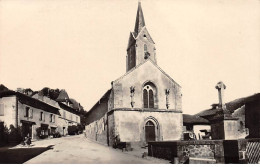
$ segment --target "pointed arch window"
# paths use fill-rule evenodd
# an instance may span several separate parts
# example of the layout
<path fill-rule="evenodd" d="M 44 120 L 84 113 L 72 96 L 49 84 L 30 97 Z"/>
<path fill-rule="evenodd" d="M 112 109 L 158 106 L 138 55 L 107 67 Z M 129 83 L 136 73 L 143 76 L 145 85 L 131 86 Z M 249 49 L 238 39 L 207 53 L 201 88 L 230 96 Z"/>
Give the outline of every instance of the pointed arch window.
<path fill-rule="evenodd" d="M 148 52 L 147 51 L 147 46 L 148 45 L 144 44 L 144 53 Z"/>
<path fill-rule="evenodd" d="M 146 108 L 155 108 L 155 102 L 156 88 L 154 84 L 150 82 L 149 82 L 145 84 L 143 88 L 143 107 Z"/>

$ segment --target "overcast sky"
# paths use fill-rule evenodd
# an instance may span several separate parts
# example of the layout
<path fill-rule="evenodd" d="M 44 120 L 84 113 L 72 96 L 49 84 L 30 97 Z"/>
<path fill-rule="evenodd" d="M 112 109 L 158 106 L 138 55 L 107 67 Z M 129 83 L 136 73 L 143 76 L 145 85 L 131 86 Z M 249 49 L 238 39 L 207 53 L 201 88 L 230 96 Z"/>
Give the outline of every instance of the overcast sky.
<path fill-rule="evenodd" d="M 66 89 L 70 97 L 75 99 L 81 103 L 86 110 L 90 109 L 111 86 L 111 82 L 125 73 L 125 66 L 126 48 L 130 31 L 134 31 L 134 26 L 138 2 L 134 0 L 51 0 L 33 0 L 5 1 L 1 0 L 0 5 L 0 82 L 9 88 L 14 90 L 18 87 L 40 90 L 44 87 Z M 214 88 L 218 81 L 223 81 L 226 85 L 225 98 L 226 102 L 260 92 L 260 0 L 142 0 L 142 7 L 147 28 L 156 44 L 157 52 L 157 64 L 178 83 L 182 86 L 183 102 L 183 113 L 194 114 L 202 110 L 209 108 L 212 103 L 218 102 L 217 90 Z"/>

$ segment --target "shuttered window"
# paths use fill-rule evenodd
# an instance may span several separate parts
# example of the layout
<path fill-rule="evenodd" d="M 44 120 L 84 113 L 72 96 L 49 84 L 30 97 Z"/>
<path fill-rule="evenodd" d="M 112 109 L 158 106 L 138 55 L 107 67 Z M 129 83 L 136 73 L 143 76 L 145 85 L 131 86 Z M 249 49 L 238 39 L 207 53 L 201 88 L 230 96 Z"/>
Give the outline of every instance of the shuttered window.
<path fill-rule="evenodd" d="M 4 116 L 4 104 L 0 104 L 0 116 Z"/>
<path fill-rule="evenodd" d="M 30 109 L 29 112 L 29 118 L 33 118 L 33 109 Z"/>
<path fill-rule="evenodd" d="M 31 108 L 27 107 L 25 109 L 25 117 L 29 117 L 29 109 Z"/>
<path fill-rule="evenodd" d="M 53 114 L 50 114 L 50 122 L 52 122 L 53 116 L 52 118 Z"/>

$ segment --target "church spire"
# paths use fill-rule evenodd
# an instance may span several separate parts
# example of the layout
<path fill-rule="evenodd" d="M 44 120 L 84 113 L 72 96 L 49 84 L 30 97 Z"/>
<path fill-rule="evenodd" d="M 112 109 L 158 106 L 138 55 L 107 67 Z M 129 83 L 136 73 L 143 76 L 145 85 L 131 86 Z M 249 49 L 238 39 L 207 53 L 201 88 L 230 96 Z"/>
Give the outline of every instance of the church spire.
<path fill-rule="evenodd" d="M 131 32 L 129 37 L 127 49 L 126 66 L 126 71 L 128 71 L 149 59 L 150 60 L 156 64 L 156 53 L 155 44 L 150 35 L 145 25 L 145 23 L 143 13 L 141 6 L 141 2 L 139 0 L 138 5 L 137 13 L 136 17 L 135 28 L 134 32 Z"/>
<path fill-rule="evenodd" d="M 136 18 L 135 26 L 135 30 L 134 30 L 136 34 L 140 34 L 139 33 L 141 30 L 145 25 L 144 17 L 143 14 L 140 0 L 138 3 L 138 8 Z"/>

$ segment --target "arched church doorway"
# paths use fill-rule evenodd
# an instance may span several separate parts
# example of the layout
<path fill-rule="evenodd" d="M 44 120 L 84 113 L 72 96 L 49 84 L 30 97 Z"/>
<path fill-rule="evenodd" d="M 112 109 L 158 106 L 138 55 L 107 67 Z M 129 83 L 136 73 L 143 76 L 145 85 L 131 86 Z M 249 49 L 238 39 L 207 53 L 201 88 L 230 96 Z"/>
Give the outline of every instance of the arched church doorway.
<path fill-rule="evenodd" d="M 146 122 L 145 127 L 145 138 L 146 142 L 155 141 L 156 139 L 155 124 L 151 121 L 150 120 Z"/>

